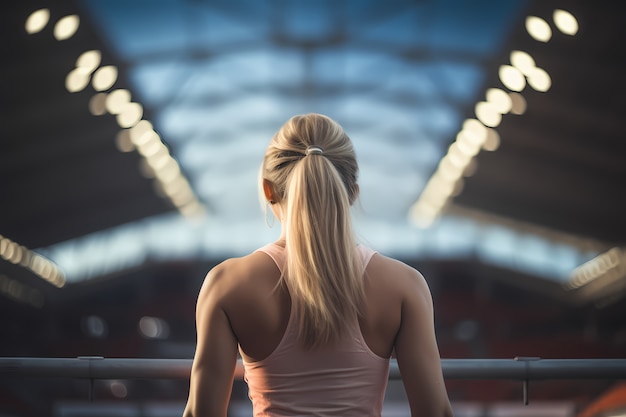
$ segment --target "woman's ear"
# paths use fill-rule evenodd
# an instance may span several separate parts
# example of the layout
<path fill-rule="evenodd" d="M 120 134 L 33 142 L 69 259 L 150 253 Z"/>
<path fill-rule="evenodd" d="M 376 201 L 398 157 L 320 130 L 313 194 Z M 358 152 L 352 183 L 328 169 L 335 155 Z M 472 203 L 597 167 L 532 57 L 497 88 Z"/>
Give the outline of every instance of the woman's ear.
<path fill-rule="evenodd" d="M 266 200 L 271 204 L 274 204 L 276 201 L 273 185 L 269 180 L 265 179 L 263 179 L 263 189 Z"/>

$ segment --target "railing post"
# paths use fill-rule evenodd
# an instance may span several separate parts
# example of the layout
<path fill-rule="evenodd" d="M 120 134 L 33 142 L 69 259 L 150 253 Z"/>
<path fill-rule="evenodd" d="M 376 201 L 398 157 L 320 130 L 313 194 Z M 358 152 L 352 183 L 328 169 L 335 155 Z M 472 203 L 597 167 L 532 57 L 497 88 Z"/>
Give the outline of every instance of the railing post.
<path fill-rule="evenodd" d="M 92 370 L 91 364 L 93 360 L 104 360 L 104 357 L 100 356 L 80 356 L 76 358 L 79 360 L 84 360 L 88 361 L 89 367 L 89 379 L 88 400 L 92 403 L 94 400 L 95 384 L 93 375 Z"/>
<path fill-rule="evenodd" d="M 537 361 L 542 358 L 536 357 L 515 357 L 514 360 L 519 361 L 523 361 L 525 366 L 524 367 L 523 393 L 523 401 L 524 405 L 528 405 L 529 403 L 529 361 Z"/>

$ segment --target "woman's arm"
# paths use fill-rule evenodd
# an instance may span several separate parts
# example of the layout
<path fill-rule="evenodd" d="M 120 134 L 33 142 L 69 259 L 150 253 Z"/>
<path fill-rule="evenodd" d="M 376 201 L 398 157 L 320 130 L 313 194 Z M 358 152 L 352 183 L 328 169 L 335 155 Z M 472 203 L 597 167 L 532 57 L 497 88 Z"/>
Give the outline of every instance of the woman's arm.
<path fill-rule="evenodd" d="M 412 416 L 453 416 L 443 377 L 440 356 L 435 336 L 432 298 L 427 283 L 419 272 L 411 268 L 405 272 L 409 275 L 404 283 L 406 287 L 405 295 L 402 306 L 402 316 L 400 328 L 396 337 L 395 350 L 397 361 L 409 402 Z"/>
<path fill-rule="evenodd" d="M 191 371 L 189 395 L 183 417 L 226 417 L 232 388 L 237 357 L 237 340 L 231 329 L 228 317 L 224 309 L 224 301 L 228 291 L 228 284 L 222 267 L 218 266 L 209 272 L 203 284 L 199 294 L 196 309 L 197 344 Z"/>

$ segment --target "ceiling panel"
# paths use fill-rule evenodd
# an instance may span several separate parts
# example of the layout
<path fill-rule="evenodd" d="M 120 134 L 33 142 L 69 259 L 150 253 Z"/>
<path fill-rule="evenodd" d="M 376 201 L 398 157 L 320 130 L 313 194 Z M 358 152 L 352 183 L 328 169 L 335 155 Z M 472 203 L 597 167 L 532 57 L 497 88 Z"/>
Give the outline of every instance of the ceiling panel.
<path fill-rule="evenodd" d="M 418 2 L 334 1 L 106 1 L 87 0 L 40 2 L 34 0 L 2 5 L 2 81 L 7 103 L 1 126 L 0 181 L 0 234 L 31 248 L 84 245 L 95 232 L 114 236 L 124 224 L 144 230 L 137 242 L 160 242 L 159 254 L 189 238 L 188 253 L 214 257 L 228 251 L 239 253 L 276 234 L 276 229 L 267 232 L 257 198 L 256 177 L 264 148 L 275 131 L 294 113 L 322 112 L 338 120 L 353 139 L 361 167 L 361 198 L 357 223 L 361 236 L 384 252 L 423 255 L 424 239 L 450 232 L 449 223 L 437 223 L 425 232 L 411 223 L 408 214 L 466 119 L 474 117 L 474 104 L 484 99 L 486 88 L 503 86 L 496 74 L 513 49 L 525 50 L 551 75 L 552 88 L 544 94 L 525 88 L 526 111 L 520 115 L 506 115 L 496 129 L 501 140 L 498 151 L 478 154 L 476 172 L 463 180 L 464 188 L 452 201 L 453 213 L 483 213 L 612 245 L 624 243 L 626 155 L 623 120 L 624 74 L 624 11 L 612 2 L 500 1 L 463 2 L 454 0 Z M 97 92 L 90 86 L 73 94 L 64 89 L 65 78 L 82 52 L 93 49 L 102 51 L 102 65 L 117 65 L 119 78 L 109 91 L 127 87 L 144 109 L 143 117 L 152 123 L 206 210 L 205 217 L 187 224 L 145 173 L 139 154 L 119 151 L 116 138 L 122 129 L 112 114 L 92 115 L 88 105 Z M 552 23 L 553 37 L 547 44 L 532 40 L 523 25 L 528 13 L 549 20 L 557 7 L 568 8 L 579 19 L 580 31 L 574 38 L 558 32 Z M 77 12 L 82 20 L 77 34 L 64 42 L 53 39 L 53 25 L 63 16 Z M 39 33 L 27 35 L 23 24 L 30 13 L 44 6 L 51 11 L 50 23 Z"/>

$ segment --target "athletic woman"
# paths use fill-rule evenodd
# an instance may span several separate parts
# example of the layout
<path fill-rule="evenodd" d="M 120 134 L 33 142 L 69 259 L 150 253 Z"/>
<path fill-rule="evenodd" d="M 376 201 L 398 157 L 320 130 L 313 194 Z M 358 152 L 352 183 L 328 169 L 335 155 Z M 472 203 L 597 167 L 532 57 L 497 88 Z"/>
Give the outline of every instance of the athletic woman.
<path fill-rule="evenodd" d="M 193 362 L 185 417 L 226 416 L 238 357 L 241 356 L 255 416 L 331 416 L 380 417 L 392 353 L 396 357 L 409 403 L 412 416 L 451 416 L 452 412 L 444 382 L 434 328 L 432 297 L 425 279 L 418 271 L 399 261 L 382 255 L 356 242 L 351 223 L 351 206 L 360 193 L 357 181 L 358 166 L 351 141 L 338 123 L 324 115 L 308 114 L 293 117 L 274 135 L 266 151 L 259 177 L 261 195 L 281 225 L 280 239 L 241 258 L 227 259 L 209 272 L 199 293 L 196 312 L 197 346 Z"/>

